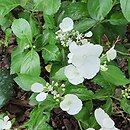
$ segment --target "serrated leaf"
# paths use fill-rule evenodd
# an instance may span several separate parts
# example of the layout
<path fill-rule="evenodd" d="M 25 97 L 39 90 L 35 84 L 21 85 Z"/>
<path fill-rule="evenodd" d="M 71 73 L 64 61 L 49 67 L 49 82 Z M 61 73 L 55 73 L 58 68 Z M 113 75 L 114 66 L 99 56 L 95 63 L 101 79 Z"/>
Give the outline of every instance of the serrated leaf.
<path fill-rule="evenodd" d="M 108 65 L 107 68 L 108 66 L 108 70 L 103 72 L 102 70 L 101 73 L 101 74 L 105 80 L 117 86 L 121 85 L 125 85 L 130 83 L 130 79 L 125 78 L 125 76 L 121 70 L 117 67 L 116 66 Z"/>
<path fill-rule="evenodd" d="M 61 3 L 61 0 L 43 0 L 43 11 L 48 15 L 52 15 L 56 13 L 60 7 Z"/>
<path fill-rule="evenodd" d="M 32 48 L 32 50 L 28 52 L 25 56 L 21 65 L 20 73 L 27 74 L 34 76 L 35 74 L 35 76 L 39 76 L 40 74 L 41 69 L 40 64 L 40 59 L 38 53 L 34 50 Z"/>
<path fill-rule="evenodd" d="M 56 45 L 50 44 L 48 45 L 47 45 L 43 47 L 42 56 L 45 61 L 60 61 L 60 54 L 59 49 Z"/>
<path fill-rule="evenodd" d="M 130 0 L 120 0 L 121 8 L 124 15 L 127 20 L 130 21 Z"/>
<path fill-rule="evenodd" d="M 19 5 L 20 5 L 20 1 L 18 0 L 0 0 L 0 15 L 3 16 L 7 15 L 9 12 Z"/>
<path fill-rule="evenodd" d="M 109 22 L 113 25 L 124 25 L 128 23 L 128 22 L 121 12 L 117 12 L 112 14 L 110 20 L 109 18 Z"/>
<path fill-rule="evenodd" d="M 94 26 L 97 22 L 98 21 L 94 21 L 96 20 L 90 18 L 86 18 L 86 19 L 81 20 L 76 24 L 75 25 L 74 29 L 79 31 L 82 32 L 86 32 L 87 31 Z"/>
<path fill-rule="evenodd" d="M 121 99 L 121 103 L 120 101 L 122 109 L 127 113 L 130 114 L 130 104 L 129 100 L 126 99 L 126 98 L 122 98 L 124 99 Z"/>
<path fill-rule="evenodd" d="M 32 42 L 32 32 L 30 24 L 29 25 L 28 21 L 24 20 L 26 19 L 21 18 L 19 19 L 14 20 L 14 22 L 13 22 L 11 27 L 13 32 L 19 39 L 23 39 L 27 41 L 25 42 L 28 42 L 31 46 Z"/>
<path fill-rule="evenodd" d="M 91 100 L 92 99 L 94 95 L 92 91 L 87 89 L 85 86 L 79 85 L 78 86 L 72 85 L 70 85 L 70 84 L 66 86 L 66 88 L 65 93 L 68 94 L 74 94 L 78 96 L 82 101 L 85 100 L 83 101 L 87 100 Z"/>
<path fill-rule="evenodd" d="M 96 20 L 103 20 L 104 18 L 109 12 L 112 8 L 113 4 L 112 6 L 113 1 L 111 0 L 93 0 L 93 3 L 92 0 L 88 0 L 88 7 L 87 5 L 88 11 L 89 13 L 92 18 Z"/>
<path fill-rule="evenodd" d="M 45 80 L 40 77 L 32 76 L 25 74 L 19 74 L 17 78 L 16 76 L 15 80 L 14 78 L 15 82 L 19 85 L 19 87 L 26 91 L 30 91 L 31 89 L 31 85 L 36 82 L 40 83 L 44 85 L 45 85 L 46 81 L 45 83 Z"/>

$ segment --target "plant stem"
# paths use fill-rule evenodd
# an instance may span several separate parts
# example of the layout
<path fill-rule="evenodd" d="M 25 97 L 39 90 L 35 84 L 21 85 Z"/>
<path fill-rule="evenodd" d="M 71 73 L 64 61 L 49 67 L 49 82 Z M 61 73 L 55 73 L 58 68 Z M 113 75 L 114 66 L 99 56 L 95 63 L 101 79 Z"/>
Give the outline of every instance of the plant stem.
<path fill-rule="evenodd" d="M 80 130 L 84 130 L 83 129 L 81 125 L 80 121 L 78 121 L 78 122 L 80 129 Z"/>

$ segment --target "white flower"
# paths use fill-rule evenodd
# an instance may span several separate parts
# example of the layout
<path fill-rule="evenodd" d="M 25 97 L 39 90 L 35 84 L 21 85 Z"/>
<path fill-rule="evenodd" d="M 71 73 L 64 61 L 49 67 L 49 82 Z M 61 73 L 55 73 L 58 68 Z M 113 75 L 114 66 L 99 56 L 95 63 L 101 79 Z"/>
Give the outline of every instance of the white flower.
<path fill-rule="evenodd" d="M 69 82 L 75 85 L 82 83 L 84 80 L 83 76 L 81 75 L 80 74 L 75 66 L 71 65 L 69 65 L 65 67 L 65 72 L 64 72 L 66 77 L 68 78 Z"/>
<path fill-rule="evenodd" d="M 91 79 L 99 72 L 100 68 L 100 61 L 99 57 L 101 54 L 103 50 L 102 46 L 98 45 L 94 45 L 90 43 L 86 43 L 86 44 L 79 46 L 81 45 L 78 45 L 74 42 L 72 42 L 69 47 L 70 53 L 68 55 L 68 59 L 69 57 L 68 63 L 72 63 L 75 67 L 75 68 L 73 67 L 74 72 L 78 73 L 79 76 L 83 78 Z M 65 73 L 66 74 L 68 79 L 69 79 L 69 81 L 74 78 L 72 78 L 70 77 Z M 76 74 L 72 72 L 71 75 L 73 75 L 73 77 L 74 77 L 76 76 L 72 74 Z M 67 72 L 69 73 L 72 71 Z"/>
<path fill-rule="evenodd" d="M 37 94 L 36 99 L 38 102 L 43 101 L 46 99 L 47 95 L 47 93 L 43 92 L 43 91 L 45 87 L 41 84 L 36 82 L 37 83 L 32 84 L 31 89 L 34 93 L 38 93 L 38 96 Z"/>
<path fill-rule="evenodd" d="M 99 108 L 97 110 L 96 108 L 94 115 L 95 113 L 95 116 L 96 120 L 101 127 L 100 130 L 120 130 L 116 128 L 115 125 L 114 121 L 110 118 L 108 114 L 106 113 L 105 112 L 103 109 Z"/>
<path fill-rule="evenodd" d="M 93 33 L 90 31 L 86 33 L 85 36 L 86 37 L 92 37 Z"/>
<path fill-rule="evenodd" d="M 93 128 L 87 128 L 89 129 L 85 129 L 88 130 L 96 130 Z"/>
<path fill-rule="evenodd" d="M 114 46 L 111 48 L 106 52 L 107 58 L 108 61 L 113 60 L 116 58 L 117 54 L 116 50 L 113 48 L 116 46 Z"/>
<path fill-rule="evenodd" d="M 82 108 L 82 104 L 83 106 L 82 102 L 76 95 L 72 94 L 67 94 L 66 96 L 65 94 L 64 100 L 60 103 L 60 107 L 62 110 L 67 112 L 68 114 L 73 115 L 78 114 Z"/>
<path fill-rule="evenodd" d="M 67 17 L 62 20 L 62 24 L 61 22 L 59 26 L 60 28 L 63 32 L 71 31 L 73 29 L 74 23 L 72 19 L 68 17 Z"/>
<path fill-rule="evenodd" d="M 9 117 L 7 116 L 5 116 L 3 120 L 1 118 L 0 121 L 0 130 L 6 130 L 10 129 L 12 125 L 11 122 L 10 120 L 9 122 Z"/>

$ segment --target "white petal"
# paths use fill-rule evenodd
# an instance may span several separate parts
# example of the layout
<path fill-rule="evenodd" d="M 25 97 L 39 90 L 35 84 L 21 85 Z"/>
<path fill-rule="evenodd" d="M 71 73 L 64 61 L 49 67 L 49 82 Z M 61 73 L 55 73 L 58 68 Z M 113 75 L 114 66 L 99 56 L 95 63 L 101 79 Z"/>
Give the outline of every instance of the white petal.
<path fill-rule="evenodd" d="M 5 115 L 4 120 L 6 123 L 9 119 L 9 117 L 7 116 L 6 117 Z"/>
<path fill-rule="evenodd" d="M 109 128 L 109 129 L 114 127 L 115 123 L 114 122 L 111 118 L 104 118 L 103 120 L 103 124 L 104 128 Z"/>
<path fill-rule="evenodd" d="M 73 54 L 71 53 L 69 53 L 68 55 L 69 61 L 68 59 L 68 63 L 72 63 Z"/>
<path fill-rule="evenodd" d="M 75 66 L 71 65 L 69 65 L 65 67 L 65 72 L 64 72 L 66 77 L 68 78 L 69 82 L 75 85 L 82 83 L 84 80 L 83 75 L 82 77 L 78 71 Z"/>
<path fill-rule="evenodd" d="M 63 32 L 71 31 L 73 29 L 74 23 L 72 19 L 68 17 L 67 17 L 62 20 L 62 24 L 61 22 L 59 26 L 60 28 Z"/>
<path fill-rule="evenodd" d="M 117 54 L 116 49 L 115 51 L 114 46 L 111 48 L 106 52 L 107 58 L 108 61 L 113 60 L 116 58 Z"/>
<path fill-rule="evenodd" d="M 79 112 L 82 108 L 82 104 L 83 106 L 82 102 L 76 95 L 72 94 L 67 94 L 62 102 L 62 104 L 60 104 L 61 109 L 65 111 L 67 111 L 67 113 L 71 115 L 75 115 L 75 114 L 79 113 Z"/>
<path fill-rule="evenodd" d="M 86 37 L 92 37 L 93 33 L 90 31 L 86 33 L 85 36 Z"/>
<path fill-rule="evenodd" d="M 68 101 L 67 100 L 63 100 L 60 104 L 60 108 L 64 111 L 70 110 L 69 109 Z"/>
<path fill-rule="evenodd" d="M 73 98 L 72 105 L 71 103 L 70 108 L 67 112 L 68 114 L 73 115 L 78 114 L 81 110 L 83 105 L 81 100 L 78 98 L 74 99 Z"/>
<path fill-rule="evenodd" d="M 96 130 L 93 128 L 87 128 L 89 129 L 85 129 L 88 130 Z"/>
<path fill-rule="evenodd" d="M 5 126 L 5 122 L 1 119 L 0 120 L 0 129 L 4 130 L 2 128 L 6 127 Z"/>
<path fill-rule="evenodd" d="M 75 43 L 77 42 L 74 41 L 70 43 L 72 44 L 69 45 L 69 50 L 71 53 L 75 53 L 75 50 L 76 52 L 79 46 Z"/>
<path fill-rule="evenodd" d="M 86 58 L 85 61 L 84 65 L 80 66 L 78 69 L 79 72 L 84 78 L 91 79 L 95 76 L 97 76 L 95 75 L 99 72 L 100 68 L 100 59 L 96 57 L 94 57 L 90 56 Z"/>
<path fill-rule="evenodd" d="M 38 102 L 43 101 L 46 99 L 47 95 L 47 93 L 43 92 L 39 93 L 36 97 L 36 99 Z"/>
<path fill-rule="evenodd" d="M 44 86 L 42 84 L 38 83 L 34 83 L 33 85 L 32 83 L 31 89 L 33 92 L 38 93 L 43 91 L 44 90 Z"/>
<path fill-rule="evenodd" d="M 11 122 L 12 121 L 8 121 L 5 126 L 5 129 L 10 129 L 12 125 Z"/>
<path fill-rule="evenodd" d="M 101 127 L 103 128 L 103 122 L 104 118 L 109 118 L 109 115 L 106 113 L 105 112 L 103 109 L 99 108 L 97 109 L 96 109 L 94 113 L 96 120 Z"/>

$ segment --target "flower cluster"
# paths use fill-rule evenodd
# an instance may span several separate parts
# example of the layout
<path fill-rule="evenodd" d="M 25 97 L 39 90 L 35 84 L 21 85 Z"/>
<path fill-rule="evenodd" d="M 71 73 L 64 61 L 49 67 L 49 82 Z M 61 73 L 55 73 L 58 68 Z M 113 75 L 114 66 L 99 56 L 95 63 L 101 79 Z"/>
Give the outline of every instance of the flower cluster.
<path fill-rule="evenodd" d="M 55 100 L 59 102 L 60 101 L 61 101 L 60 103 L 60 107 L 62 110 L 67 112 L 68 114 L 73 115 L 77 114 L 82 108 L 82 102 L 76 95 L 72 94 L 68 94 L 63 97 L 62 98 L 62 93 L 60 93 L 54 89 L 56 87 L 61 88 L 64 93 L 65 89 L 64 87 L 66 86 L 63 84 L 60 85 L 56 82 L 52 81 L 52 82 L 51 86 L 49 83 L 46 83 L 45 87 L 41 84 L 40 83 L 36 83 L 32 84 L 31 89 L 34 93 L 38 93 L 36 97 L 36 99 L 38 102 L 43 101 L 46 99 L 49 92 L 53 95 Z"/>
<path fill-rule="evenodd" d="M 74 24 L 73 20 L 70 18 L 67 17 L 63 19 L 59 26 L 60 28 L 61 29 L 57 32 L 56 32 L 58 40 L 59 38 L 60 40 L 62 45 L 65 46 L 69 46 L 69 50 L 70 52 L 68 55 L 68 61 L 69 65 L 65 67 L 65 74 L 69 81 L 71 83 L 75 85 L 79 84 L 83 82 L 85 78 L 88 79 L 92 79 L 99 71 L 101 68 L 101 71 L 107 71 L 107 69 L 108 69 L 106 64 L 100 65 L 100 55 L 101 55 L 103 51 L 103 47 L 100 45 L 95 45 L 91 43 L 90 42 L 87 38 L 92 36 L 92 32 L 90 30 L 88 33 L 84 34 L 80 33 L 77 31 L 73 30 Z M 115 59 L 117 54 L 116 50 L 113 48 L 116 46 L 114 46 L 108 50 L 105 55 L 108 61 Z"/>
<path fill-rule="evenodd" d="M 56 35 L 56 38 L 60 40 L 62 46 L 67 47 L 71 44 L 71 42 L 75 41 L 77 44 L 77 45 L 81 45 L 86 43 L 86 41 L 87 43 L 89 39 L 88 38 L 92 36 L 92 32 L 90 30 L 88 33 L 84 34 L 77 32 L 79 31 L 73 30 L 74 23 L 72 19 L 67 17 L 63 19 L 59 26 L 60 28 L 61 29 L 56 32 L 57 37 Z"/>
<path fill-rule="evenodd" d="M 119 129 L 115 127 L 115 123 L 114 122 L 104 110 L 100 108 L 99 108 L 97 109 L 96 109 L 94 113 L 97 123 L 101 126 L 100 130 L 119 130 Z M 96 130 L 93 128 L 89 128 L 86 130 Z"/>
<path fill-rule="evenodd" d="M 124 86 L 124 87 L 126 89 L 122 90 L 122 92 L 123 97 L 130 99 L 130 84 L 128 87 Z"/>
<path fill-rule="evenodd" d="M 0 130 L 9 130 L 12 126 L 11 121 L 9 121 L 9 117 L 7 116 L 6 116 L 2 119 L 0 119 Z"/>

